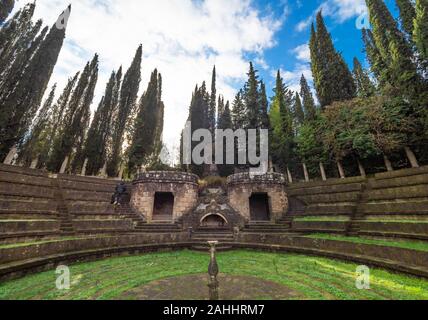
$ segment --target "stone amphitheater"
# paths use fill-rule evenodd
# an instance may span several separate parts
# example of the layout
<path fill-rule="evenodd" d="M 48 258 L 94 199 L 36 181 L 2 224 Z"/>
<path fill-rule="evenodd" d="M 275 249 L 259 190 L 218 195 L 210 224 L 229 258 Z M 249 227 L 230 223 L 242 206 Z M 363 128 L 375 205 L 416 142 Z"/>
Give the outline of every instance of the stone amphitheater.
<path fill-rule="evenodd" d="M 228 177 L 226 186 L 213 188 L 201 188 L 198 183 L 198 177 L 188 173 L 172 172 L 144 172 L 134 181 L 127 183 L 128 196 L 124 204 L 116 207 L 111 204 L 111 197 L 119 181 L 59 174 L 53 175 L 37 170 L 0 164 L 0 281 L 7 281 L 54 268 L 60 264 L 73 264 L 119 256 L 131 256 L 160 251 L 194 250 L 208 251 L 207 240 L 219 240 L 219 250 L 238 250 L 245 249 L 317 256 L 357 263 L 423 278 L 428 278 L 428 167 L 414 168 L 378 174 L 368 178 L 358 177 L 288 184 L 283 175 L 274 173 L 252 177 L 242 173 Z"/>

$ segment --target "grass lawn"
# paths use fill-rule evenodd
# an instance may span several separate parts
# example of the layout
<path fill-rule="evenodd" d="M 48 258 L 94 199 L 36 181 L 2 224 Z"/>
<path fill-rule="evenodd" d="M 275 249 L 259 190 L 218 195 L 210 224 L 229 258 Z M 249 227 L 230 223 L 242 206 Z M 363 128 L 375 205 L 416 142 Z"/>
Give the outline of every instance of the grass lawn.
<path fill-rule="evenodd" d="M 218 261 L 221 272 L 225 274 L 257 277 L 284 285 L 298 292 L 302 299 L 428 299 L 428 280 L 394 273 L 379 269 L 371 269 L 370 290 L 357 290 L 355 275 L 357 264 L 347 263 L 329 259 L 292 254 L 271 253 L 242 250 L 222 253 L 218 253 Z M 52 271 L 31 275 L 24 278 L 0 284 L 0 299 L 114 299 L 120 297 L 124 292 L 156 280 L 177 276 L 206 273 L 209 260 L 209 254 L 184 250 L 176 252 L 155 253 L 136 256 L 112 258 L 95 262 L 78 264 L 70 266 L 71 274 L 71 289 L 67 291 L 60 291 L 55 288 L 56 274 Z"/>
<path fill-rule="evenodd" d="M 390 239 L 392 240 L 383 239 L 379 239 L 362 237 L 350 237 L 338 235 L 326 234 L 312 234 L 305 237 L 317 239 L 344 241 L 356 243 L 366 244 L 379 245 L 409 249 L 417 250 L 422 251 L 428 251 L 428 242 L 421 241 L 399 240 Z"/>

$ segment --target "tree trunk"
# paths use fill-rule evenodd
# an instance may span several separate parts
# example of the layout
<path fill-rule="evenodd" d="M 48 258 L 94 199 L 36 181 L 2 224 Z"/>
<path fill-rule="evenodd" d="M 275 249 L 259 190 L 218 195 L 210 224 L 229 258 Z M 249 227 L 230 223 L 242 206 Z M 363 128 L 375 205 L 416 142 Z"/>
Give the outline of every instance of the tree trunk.
<path fill-rule="evenodd" d="M 67 156 L 64 160 L 61 166 L 60 172 L 58 173 L 63 174 L 66 172 L 66 171 L 69 159 L 69 156 Z"/>
<path fill-rule="evenodd" d="M 119 176 L 118 177 L 121 181 L 123 179 L 124 169 L 125 169 L 124 166 L 121 166 L 119 172 Z"/>
<path fill-rule="evenodd" d="M 388 172 L 393 171 L 394 171 L 392 164 L 388 157 L 385 154 L 384 156 L 384 160 L 386 168 Z"/>
<path fill-rule="evenodd" d="M 15 146 L 13 146 L 10 150 L 3 163 L 7 165 L 12 165 L 13 162 L 16 154 L 17 154 L 17 147 Z"/>
<path fill-rule="evenodd" d="M 411 164 L 412 168 L 419 168 L 419 164 L 417 159 L 414 153 L 410 148 L 410 147 L 407 146 L 404 148 L 407 156 Z"/>
<path fill-rule="evenodd" d="M 88 158 L 85 158 L 85 161 L 84 161 L 81 173 L 82 176 L 86 176 L 86 171 L 88 162 Z"/>
<path fill-rule="evenodd" d="M 107 177 L 107 162 L 106 162 L 100 171 L 99 176 L 102 177 Z"/>
<path fill-rule="evenodd" d="M 366 173 L 365 169 L 360 160 L 361 159 L 357 159 L 358 166 L 360 173 L 361 176 L 365 178 L 366 177 Z"/>
<path fill-rule="evenodd" d="M 307 181 L 308 183 L 310 179 L 309 178 L 309 174 L 307 168 L 306 163 L 301 164 L 303 165 L 303 169 L 306 183 Z"/>
<path fill-rule="evenodd" d="M 345 174 L 341 161 L 337 161 L 337 165 L 340 177 L 341 178 L 343 179 L 346 178 Z"/>
<path fill-rule="evenodd" d="M 32 169 L 36 169 L 38 164 L 39 159 L 38 155 L 36 158 L 32 160 L 30 167 Z"/>
<path fill-rule="evenodd" d="M 319 164 L 321 175 L 323 181 L 326 181 L 327 179 L 327 178 L 324 166 L 322 162 L 319 162 Z"/>
<path fill-rule="evenodd" d="M 287 168 L 287 174 L 289 183 L 293 183 L 293 179 L 290 171 L 288 167 Z"/>

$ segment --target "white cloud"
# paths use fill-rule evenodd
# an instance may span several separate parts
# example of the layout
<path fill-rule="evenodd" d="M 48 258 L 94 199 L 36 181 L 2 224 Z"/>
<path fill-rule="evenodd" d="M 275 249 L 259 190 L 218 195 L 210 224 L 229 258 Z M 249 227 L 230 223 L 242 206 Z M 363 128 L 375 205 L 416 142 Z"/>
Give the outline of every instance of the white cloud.
<path fill-rule="evenodd" d="M 367 12 L 367 8 L 364 0 L 326 0 L 308 17 L 299 22 L 295 27 L 296 31 L 300 32 L 306 29 L 315 19 L 317 12 L 321 10 L 324 16 L 328 16 L 335 20 L 336 22 L 341 23 Z"/>
<path fill-rule="evenodd" d="M 313 83 L 313 79 L 311 69 L 309 64 L 303 63 L 297 63 L 292 70 L 285 70 L 281 68 L 280 72 L 285 84 L 287 85 L 289 89 L 295 92 L 300 92 L 300 82 L 302 74 L 304 75 L 310 85 Z M 276 72 L 272 72 L 272 76 L 276 76 Z"/>
<path fill-rule="evenodd" d="M 271 16 L 263 16 L 252 4 L 251 0 L 207 0 L 203 1 L 181 0 L 73 0 L 70 20 L 68 24 L 66 43 L 60 55 L 52 80 L 58 82 L 60 89 L 65 85 L 67 78 L 83 67 L 96 51 L 100 56 L 100 75 L 92 108 L 95 108 L 102 94 L 111 71 L 122 65 L 127 69 L 139 44 L 143 43 L 142 86 L 140 93 L 146 88 L 150 74 L 155 67 L 163 74 L 163 89 L 166 108 L 164 140 L 170 146 L 178 142 L 179 134 L 186 120 L 192 91 L 196 83 L 200 83 L 204 80 L 210 81 L 212 67 L 216 63 L 218 74 L 218 92 L 223 94 L 228 99 L 232 99 L 236 89 L 235 85 L 244 79 L 249 65 L 244 57 L 247 53 L 256 53 L 259 62 L 263 62 L 263 50 L 275 46 L 274 35 L 281 25 L 282 19 L 276 19 Z M 70 0 L 37 0 L 36 18 L 40 17 L 51 26 L 61 11 L 69 4 Z"/>
<path fill-rule="evenodd" d="M 296 56 L 297 59 L 303 62 L 310 62 L 310 49 L 308 44 L 303 44 L 293 49 L 292 52 L 297 55 Z"/>

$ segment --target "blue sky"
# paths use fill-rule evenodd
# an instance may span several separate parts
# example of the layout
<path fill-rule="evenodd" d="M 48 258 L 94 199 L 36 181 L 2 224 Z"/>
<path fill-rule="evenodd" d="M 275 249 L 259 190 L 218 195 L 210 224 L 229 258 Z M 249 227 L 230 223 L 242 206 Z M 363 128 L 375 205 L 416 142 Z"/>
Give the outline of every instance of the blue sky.
<path fill-rule="evenodd" d="M 337 49 L 342 52 L 347 62 L 351 64 L 355 55 L 364 63 L 363 47 L 360 30 L 356 28 L 356 19 L 367 11 L 363 0 L 155 0 L 37 0 L 35 18 L 42 18 L 46 24 L 52 25 L 62 11 L 71 3 L 72 11 L 68 23 L 65 42 L 52 77 L 51 84 L 56 82 L 61 91 L 70 76 L 83 68 L 86 62 L 97 52 L 100 57 L 100 74 L 92 107 L 94 111 L 102 95 L 111 72 L 122 66 L 127 69 L 139 43 L 143 44 L 142 78 L 140 94 L 144 92 L 153 69 L 157 67 L 163 76 L 163 99 L 166 105 L 164 140 L 171 150 L 177 148 L 181 131 L 186 121 L 192 92 L 196 84 L 206 80 L 210 86 L 212 66 L 216 64 L 218 75 L 218 92 L 224 95 L 226 99 L 232 100 L 245 81 L 249 60 L 253 61 L 268 87 L 270 97 L 276 73 L 279 68 L 285 81 L 293 90 L 299 90 L 299 80 L 303 72 L 310 81 L 311 76 L 307 46 L 309 38 L 310 24 L 313 20 L 317 9 L 322 8 L 328 28 L 332 34 Z M 386 0 L 387 4 L 396 15 L 395 0 Z M 20 0 L 16 6 L 16 10 L 31 0 Z"/>

